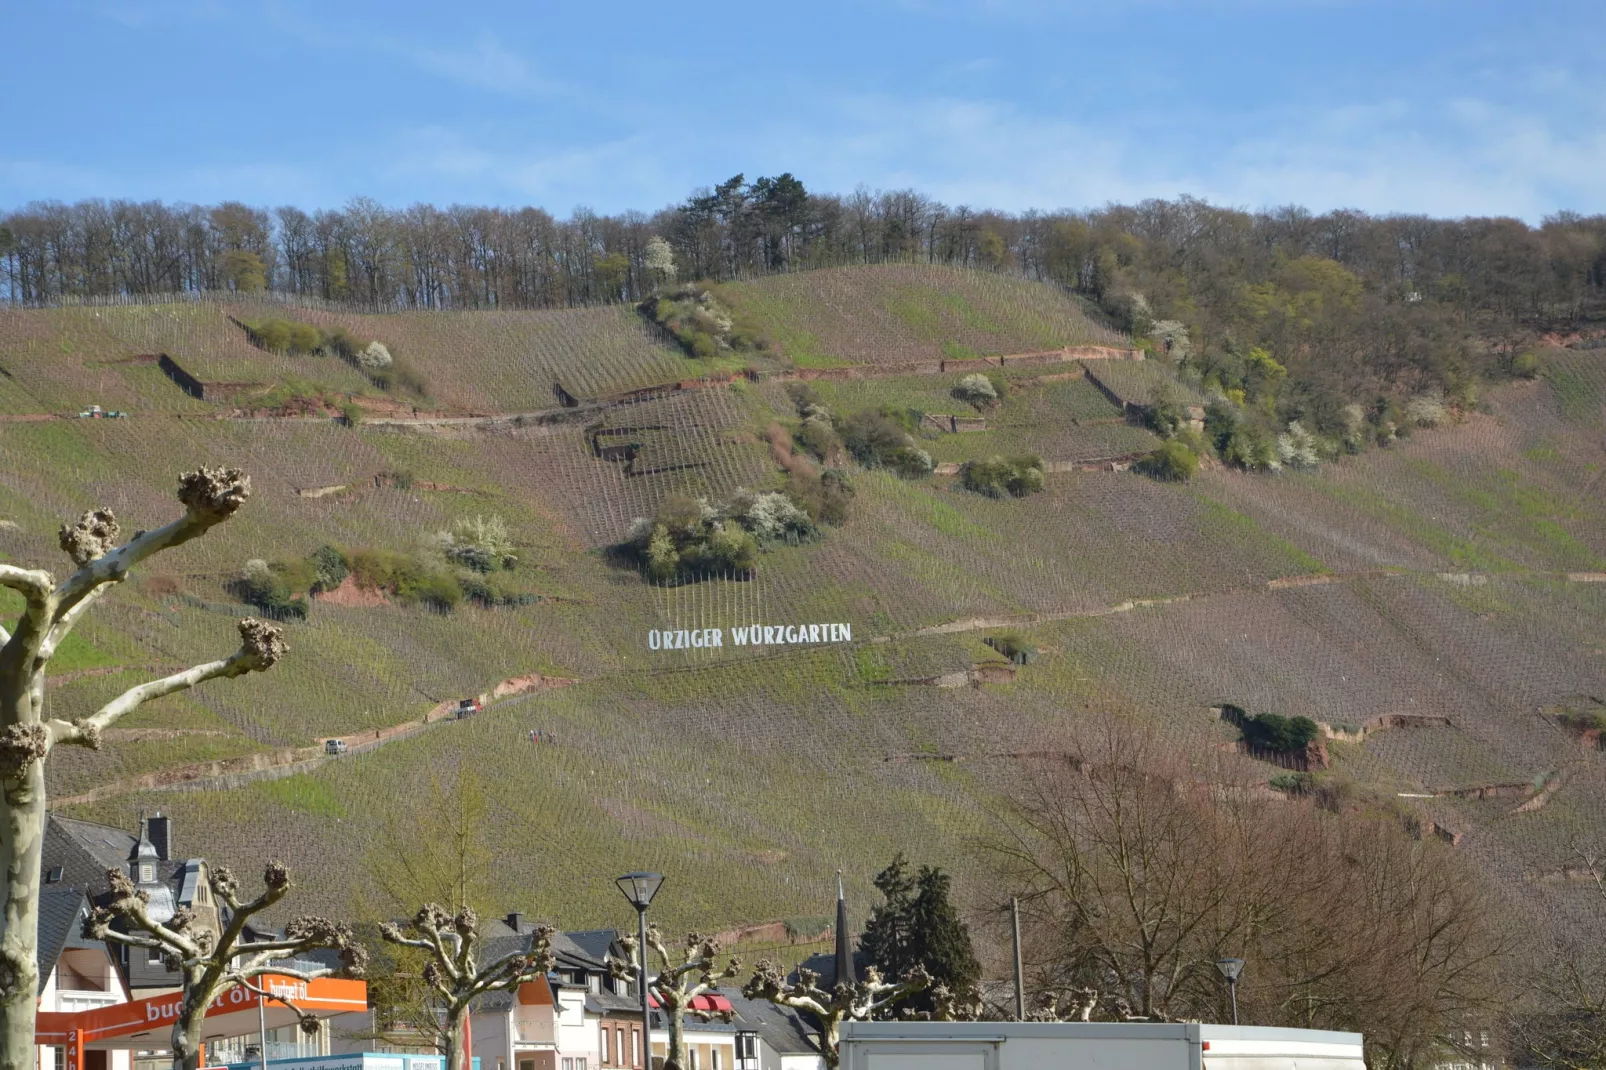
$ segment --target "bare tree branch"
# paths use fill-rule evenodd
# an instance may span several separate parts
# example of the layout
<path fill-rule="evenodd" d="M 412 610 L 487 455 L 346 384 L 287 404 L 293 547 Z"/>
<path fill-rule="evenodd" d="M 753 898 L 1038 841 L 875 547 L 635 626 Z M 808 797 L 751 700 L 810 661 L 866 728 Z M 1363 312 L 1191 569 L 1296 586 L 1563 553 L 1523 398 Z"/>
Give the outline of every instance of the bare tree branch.
<path fill-rule="evenodd" d="M 888 982 L 874 966 L 867 969 L 865 980 L 856 982 L 839 981 L 829 992 L 819 986 L 819 973 L 800 968 L 796 972 L 796 981 L 788 979 L 783 968 L 771 961 L 761 961 L 756 966 L 752 977 L 742 990 L 748 999 L 763 999 L 780 1006 L 803 1011 L 814 1017 L 822 1027 L 821 1048 L 827 1067 L 833 1070 L 840 1065 L 840 1026 L 843 1020 L 866 1021 L 893 1004 L 931 986 L 932 978 L 919 966 L 898 982 Z"/>
<path fill-rule="evenodd" d="M 138 532 L 128 543 L 113 549 L 118 532 L 117 521 L 108 509 L 86 513 L 76 525 L 62 527 L 60 535 L 61 548 L 81 567 L 57 588 L 58 616 L 71 611 L 93 588 L 122 580 L 131 568 L 158 552 L 187 542 L 229 518 L 243 505 L 251 490 L 249 477 L 234 467 L 203 468 L 181 475 L 178 498 L 186 508 L 185 515 L 155 530 Z"/>
<path fill-rule="evenodd" d="M 97 748 L 101 732 L 122 717 L 148 701 L 189 688 L 210 679 L 236 677 L 252 671 L 264 671 L 276 663 L 288 649 L 279 626 L 252 618 L 243 618 L 238 626 L 242 641 L 241 648 L 227 659 L 206 663 L 167 677 L 131 688 L 87 718 L 73 722 L 52 721 L 52 732 L 55 742 L 68 743 Z"/>
<path fill-rule="evenodd" d="M 427 952 L 430 958 L 422 970 L 423 979 L 441 1000 L 434 1010 L 445 1022 L 441 1029 L 449 1070 L 465 1070 L 462 1031 L 473 999 L 486 992 L 512 990 L 522 984 L 544 978 L 555 962 L 550 943 L 555 931 L 551 926 L 540 926 L 532 932 L 529 949 L 509 953 L 484 966 L 477 964 L 475 950 L 479 939 L 477 914 L 466 905 L 454 915 L 432 902 L 421 908 L 409 923 L 406 931 L 392 922 L 380 925 L 380 935 L 386 942 Z"/>
<path fill-rule="evenodd" d="M 307 982 L 337 972 L 360 977 L 366 970 L 367 952 L 348 926 L 313 917 L 299 917 L 286 926 L 283 938 L 241 941 L 250 918 L 281 900 L 290 888 L 289 874 L 280 863 L 271 863 L 264 871 L 265 892 L 241 906 L 232 874 L 221 868 L 213 873 L 212 885 L 218 899 L 232 908 L 233 914 L 221 935 L 204 926 L 194 912 L 184 907 L 162 922 L 151 916 L 147 897 L 120 868 L 107 871 L 113 897 L 107 906 L 95 908 L 83 924 L 84 937 L 163 952 L 164 960 L 182 976 L 182 999 L 172 1038 L 175 1070 L 194 1070 L 198 1062 L 201 1024 L 208 1006 L 232 984 L 244 984 L 260 994 L 263 989 L 249 982 L 264 975 L 283 975 Z M 342 962 L 339 968 L 298 969 L 287 965 L 284 959 L 313 949 L 338 949 Z M 125 931 L 112 927 L 119 919 L 133 931 Z"/>

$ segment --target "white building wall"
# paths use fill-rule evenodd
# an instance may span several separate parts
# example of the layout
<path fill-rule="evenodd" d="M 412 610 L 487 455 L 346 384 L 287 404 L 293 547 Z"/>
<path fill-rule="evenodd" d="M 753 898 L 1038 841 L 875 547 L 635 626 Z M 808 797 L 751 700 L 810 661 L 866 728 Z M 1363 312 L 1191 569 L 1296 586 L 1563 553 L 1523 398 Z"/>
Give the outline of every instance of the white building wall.
<path fill-rule="evenodd" d="M 510 1010 L 470 1015 L 470 1047 L 473 1055 L 481 1060 L 481 1070 L 511 1070 L 515 1067 L 511 1031 Z"/>
<path fill-rule="evenodd" d="M 586 992 L 579 988 L 566 986 L 557 993 L 557 1017 L 556 1040 L 560 1058 L 585 1058 L 588 1070 L 600 1065 L 599 1023 L 602 1017 L 585 1009 Z"/>
<path fill-rule="evenodd" d="M 77 1012 L 129 1001 L 128 993 L 110 958 L 101 953 L 104 966 L 101 982 L 106 986 L 104 991 L 90 990 L 62 989 L 59 984 L 60 974 L 59 967 L 53 969 L 41 993 L 37 1010 L 53 1012 Z M 132 1052 L 113 1050 L 108 1053 L 108 1070 L 132 1070 Z M 54 1046 L 42 1045 L 37 1048 L 37 1064 L 40 1070 L 54 1070 L 55 1062 Z"/>

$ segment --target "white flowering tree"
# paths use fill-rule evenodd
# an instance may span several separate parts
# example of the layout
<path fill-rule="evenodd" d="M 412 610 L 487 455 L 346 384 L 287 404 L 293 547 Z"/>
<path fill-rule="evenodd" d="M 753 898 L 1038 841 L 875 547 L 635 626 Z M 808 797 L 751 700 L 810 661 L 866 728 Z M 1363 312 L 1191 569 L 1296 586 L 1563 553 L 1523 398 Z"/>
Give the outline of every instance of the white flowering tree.
<path fill-rule="evenodd" d="M 235 468 L 202 468 L 181 476 L 177 493 L 185 514 L 160 528 L 138 532 L 121 545 L 119 524 L 110 510 L 98 509 L 61 528 L 58 543 L 78 568 L 59 583 L 50 572 L 0 563 L 0 585 L 21 594 L 24 608 L 9 630 L 0 624 L 0 867 L 5 869 L 0 898 L 0 1070 L 32 1070 L 36 1062 L 34 1028 L 38 986 L 36 951 L 42 842 L 47 813 L 44 762 L 58 744 L 99 748 L 104 730 L 145 703 L 218 677 L 234 677 L 272 667 L 287 650 L 276 626 L 250 618 L 238 622 L 241 647 L 232 655 L 130 688 L 89 715 L 72 721 L 45 717 L 45 677 L 53 655 L 83 616 L 146 559 L 198 537 L 236 513 L 250 494 L 250 479 Z"/>
<path fill-rule="evenodd" d="M 673 250 L 668 241 L 661 237 L 655 236 L 647 241 L 644 253 L 644 266 L 654 279 L 661 283 L 673 282 L 676 276 L 676 267 L 673 256 Z"/>

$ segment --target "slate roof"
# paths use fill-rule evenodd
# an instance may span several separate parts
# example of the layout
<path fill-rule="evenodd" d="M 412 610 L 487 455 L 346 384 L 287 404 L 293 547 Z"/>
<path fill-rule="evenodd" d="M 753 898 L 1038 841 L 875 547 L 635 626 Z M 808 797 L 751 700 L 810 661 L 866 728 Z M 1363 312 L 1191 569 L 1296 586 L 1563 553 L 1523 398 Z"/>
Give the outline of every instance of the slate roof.
<path fill-rule="evenodd" d="M 809 956 L 799 964 L 799 969 L 809 969 L 819 974 L 818 986 L 829 992 L 834 987 L 836 980 L 836 965 L 834 952 L 821 952 Z M 863 979 L 869 964 L 868 959 L 856 949 L 853 953 L 854 971 L 858 978 Z M 798 974 L 794 970 L 791 976 L 794 980 Z"/>
<path fill-rule="evenodd" d="M 596 1013 L 607 1014 L 627 1013 L 640 1016 L 640 1005 L 638 997 L 634 995 L 620 995 L 606 990 L 600 993 L 588 993 L 586 1000 L 586 1007 Z"/>
<path fill-rule="evenodd" d="M 48 873 L 54 866 L 63 867 L 61 885 L 82 890 L 97 895 L 108 890 L 106 871 L 115 868 L 124 868 L 137 843 L 136 838 L 123 830 L 100 824 L 49 814 L 42 848 L 44 873 Z"/>
<path fill-rule="evenodd" d="M 563 935 L 579 947 L 583 952 L 599 962 L 604 962 L 610 949 L 619 936 L 618 931 L 613 929 L 598 929 L 591 930 L 568 932 Z"/>
<path fill-rule="evenodd" d="M 747 999 L 737 987 L 720 990 L 737 1012 L 739 1030 L 756 1032 L 763 1042 L 779 1054 L 818 1054 L 817 1028 L 793 1009 L 778 1006 L 766 1000 Z"/>
<path fill-rule="evenodd" d="M 84 940 L 81 934 L 81 917 L 88 907 L 88 897 L 82 889 L 57 885 L 43 887 L 40 892 L 36 960 L 39 975 L 38 988 L 42 992 L 50 977 L 62 952 L 69 947 L 104 947 L 100 944 Z"/>

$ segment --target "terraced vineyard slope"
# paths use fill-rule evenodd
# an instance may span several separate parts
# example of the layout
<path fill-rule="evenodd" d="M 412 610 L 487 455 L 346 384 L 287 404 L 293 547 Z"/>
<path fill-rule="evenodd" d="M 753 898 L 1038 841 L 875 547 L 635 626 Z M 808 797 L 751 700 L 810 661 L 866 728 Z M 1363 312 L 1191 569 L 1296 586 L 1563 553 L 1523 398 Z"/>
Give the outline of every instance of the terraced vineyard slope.
<path fill-rule="evenodd" d="M 711 375 L 625 308 L 563 312 L 360 315 L 336 309 L 204 302 L 0 312 L 0 558 L 52 563 L 57 524 L 104 504 L 132 531 L 166 516 L 174 474 L 199 462 L 236 464 L 252 473 L 255 495 L 237 521 L 117 591 L 60 654 L 50 715 L 74 717 L 146 674 L 195 660 L 268 575 L 291 591 L 290 658 L 252 688 L 215 683 L 142 709 L 101 750 L 53 758 L 50 789 L 72 815 L 126 824 L 156 807 L 175 816 L 181 849 L 235 865 L 282 853 L 308 885 L 306 909 L 345 909 L 389 801 L 467 766 L 487 783 L 508 903 L 576 926 L 624 921 L 603 874 L 654 866 L 680 882 L 665 924 L 726 925 L 819 913 L 841 868 L 860 893 L 896 849 L 970 871 L 969 844 L 1026 755 L 1050 752 L 1103 713 L 1156 727 L 1195 757 L 1202 775 L 1268 787 L 1286 766 L 1242 751 L 1224 706 L 1308 716 L 1327 726 L 1325 776 L 1392 805 L 1477 858 L 1524 909 L 1565 924 L 1583 889 L 1566 875 L 1570 843 L 1606 818 L 1606 767 L 1594 739 L 1565 716 L 1606 702 L 1606 350 L 1547 350 L 1541 378 L 1493 388 L 1483 413 L 1309 470 L 1255 475 L 1208 464 L 1190 483 L 1160 483 L 1127 467 L 1161 440 L 1118 401 L 1173 384 L 1164 361 L 1122 364 L 1106 390 L 1093 380 L 1131 345 L 1091 322 L 1062 293 L 1018 280 L 925 268 L 876 267 L 779 276 L 723 288 L 778 343 L 743 376 Z M 792 391 L 810 371 L 850 370 L 808 380 L 816 404 L 840 415 L 882 408 L 902 420 L 936 472 L 916 479 L 834 457 L 853 492 L 845 520 L 816 539 L 774 539 L 743 569 L 714 569 L 693 582 L 653 582 L 618 545 L 676 494 L 719 504 L 784 486 L 803 419 Z M 272 314 L 382 342 L 418 379 L 400 387 L 335 356 L 264 352 L 237 323 Z M 1042 492 L 993 498 L 964 488 L 963 462 L 1019 453 L 1042 461 Z M 496 516 L 513 548 L 481 572 L 451 555 L 467 530 Z M 736 645 L 732 629 L 846 624 L 842 640 Z M 152 359 L 163 354 L 204 382 L 252 384 L 219 398 L 196 397 Z M 978 409 L 954 395 L 962 377 L 997 375 L 1002 397 Z M 312 564 L 328 546 L 350 573 L 308 594 Z M 652 633 L 722 631 L 722 645 L 666 649 Z M 1016 633 L 1032 656 L 1008 661 L 985 640 Z M 483 695 L 485 712 L 458 721 L 442 704 Z M 338 735 L 352 748 L 337 759 L 307 749 Z M 90 404 L 127 411 L 126 419 L 75 419 Z"/>

